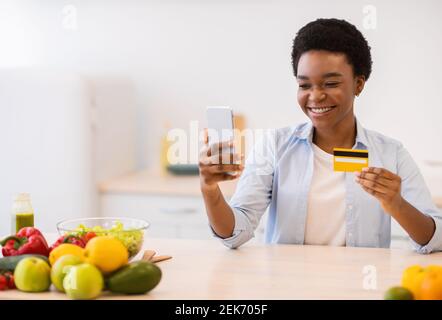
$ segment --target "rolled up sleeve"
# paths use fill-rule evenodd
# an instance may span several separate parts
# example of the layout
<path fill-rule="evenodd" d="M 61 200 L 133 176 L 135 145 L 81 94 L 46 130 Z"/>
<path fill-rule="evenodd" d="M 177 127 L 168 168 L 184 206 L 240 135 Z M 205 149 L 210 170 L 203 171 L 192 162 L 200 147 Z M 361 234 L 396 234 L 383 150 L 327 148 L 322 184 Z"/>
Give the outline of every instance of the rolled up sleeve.
<path fill-rule="evenodd" d="M 426 254 L 430 253 L 434 251 L 440 251 L 442 250 L 441 246 L 442 242 L 442 218 L 437 216 L 431 216 L 433 219 L 435 223 L 435 231 L 432 238 L 430 240 L 426 245 L 420 245 L 414 241 L 410 238 L 412 244 L 415 250 L 416 251 L 422 254 Z"/>
<path fill-rule="evenodd" d="M 210 225 L 210 229 L 214 237 L 220 239 L 226 247 L 234 249 L 240 246 L 245 243 L 253 237 L 253 231 L 250 235 L 250 229 L 251 229 L 249 221 L 248 222 L 244 214 L 244 213 L 233 207 L 232 210 L 234 215 L 235 223 L 234 230 L 232 236 L 227 238 L 223 238 L 217 235 L 216 233 Z"/>
<path fill-rule="evenodd" d="M 411 244 L 415 251 L 422 254 L 427 254 L 436 251 L 442 251 L 442 214 L 432 201 L 431 195 L 423 177 L 418 167 L 406 149 L 401 144 L 398 153 L 398 173 L 402 180 L 402 197 L 419 211 L 433 219 L 435 223 L 435 231 L 432 237 L 428 243 L 424 245 L 421 245 L 416 242 L 410 237 Z"/>

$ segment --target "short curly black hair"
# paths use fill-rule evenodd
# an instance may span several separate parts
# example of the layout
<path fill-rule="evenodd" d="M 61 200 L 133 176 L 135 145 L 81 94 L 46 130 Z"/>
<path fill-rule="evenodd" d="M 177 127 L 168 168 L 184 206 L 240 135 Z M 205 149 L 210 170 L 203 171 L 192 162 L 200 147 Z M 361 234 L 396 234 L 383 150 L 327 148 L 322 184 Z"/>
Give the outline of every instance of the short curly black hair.
<path fill-rule="evenodd" d="M 295 77 L 297 76 L 298 63 L 302 54 L 311 50 L 324 50 L 333 52 L 344 53 L 352 67 L 355 76 L 363 75 L 367 81 L 372 71 L 372 62 L 370 50 L 371 49 L 361 32 L 352 24 L 346 21 L 332 18 L 333 19 L 318 19 L 309 23 L 300 29 L 293 41 L 292 56 L 292 64 Z"/>

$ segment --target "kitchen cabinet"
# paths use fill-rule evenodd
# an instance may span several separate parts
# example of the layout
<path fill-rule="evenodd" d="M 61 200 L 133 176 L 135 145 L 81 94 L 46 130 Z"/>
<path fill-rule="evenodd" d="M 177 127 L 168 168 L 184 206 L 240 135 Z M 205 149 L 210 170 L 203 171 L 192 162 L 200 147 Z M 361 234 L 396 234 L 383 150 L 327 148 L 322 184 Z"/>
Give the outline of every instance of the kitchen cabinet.
<path fill-rule="evenodd" d="M 157 237 L 165 237 L 199 239 L 208 239 L 213 238 L 208 222 L 203 199 L 199 187 L 199 178 L 195 176 L 173 176 L 168 174 L 154 173 L 146 171 L 137 173 L 109 181 L 100 186 L 101 195 L 100 210 L 101 216 L 124 216 L 145 219 L 150 223 L 148 234 Z M 225 182 L 220 184 L 221 189 L 227 200 L 233 195 L 237 183 L 231 182 Z M 262 241 L 264 232 L 265 218 L 264 216 L 256 232 L 255 241 Z"/>
<path fill-rule="evenodd" d="M 150 236 L 160 237 L 187 238 L 206 239 L 210 238 L 209 228 L 202 199 L 198 197 L 186 196 L 171 196 L 148 194 L 106 194 L 101 196 L 101 212 L 103 216 L 123 216 L 143 219 L 151 223 L 147 232 Z"/>
<path fill-rule="evenodd" d="M 147 233 L 152 236 L 157 237 L 185 238 L 194 239 L 208 239 L 212 238 L 203 200 L 201 197 L 187 196 L 173 196 L 151 195 L 129 194 L 104 194 L 101 198 L 101 210 L 102 216 L 121 216 L 145 219 L 150 225 Z M 262 240 L 264 232 L 265 216 L 260 225 L 257 229 L 255 237 L 258 241 Z"/>

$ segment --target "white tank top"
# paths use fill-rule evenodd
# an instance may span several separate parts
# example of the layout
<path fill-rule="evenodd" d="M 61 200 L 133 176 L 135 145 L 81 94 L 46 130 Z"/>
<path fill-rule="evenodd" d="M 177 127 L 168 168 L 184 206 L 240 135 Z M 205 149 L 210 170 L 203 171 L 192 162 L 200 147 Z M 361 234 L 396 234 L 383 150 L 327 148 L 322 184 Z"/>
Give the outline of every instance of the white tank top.
<path fill-rule="evenodd" d="M 314 161 L 314 167 L 312 180 L 308 198 L 304 244 L 314 245 L 345 246 L 345 172 L 335 172 L 333 169 L 333 155 L 327 153 L 313 143 Z"/>

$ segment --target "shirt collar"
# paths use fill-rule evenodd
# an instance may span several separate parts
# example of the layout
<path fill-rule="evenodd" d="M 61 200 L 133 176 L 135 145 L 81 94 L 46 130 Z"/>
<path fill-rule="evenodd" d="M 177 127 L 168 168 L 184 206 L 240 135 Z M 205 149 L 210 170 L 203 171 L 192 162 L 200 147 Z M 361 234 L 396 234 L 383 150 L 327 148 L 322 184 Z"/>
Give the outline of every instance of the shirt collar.
<path fill-rule="evenodd" d="M 295 131 L 295 136 L 302 140 L 306 140 L 312 143 L 313 131 L 313 126 L 311 122 L 312 121 L 308 121 L 304 126 L 302 126 Z M 362 145 L 367 148 L 368 146 L 368 142 L 366 134 L 366 130 L 362 127 L 361 123 L 359 122 L 357 118 L 355 118 L 356 120 L 357 136 L 356 134 L 355 145 L 357 148 L 359 142 Z"/>

